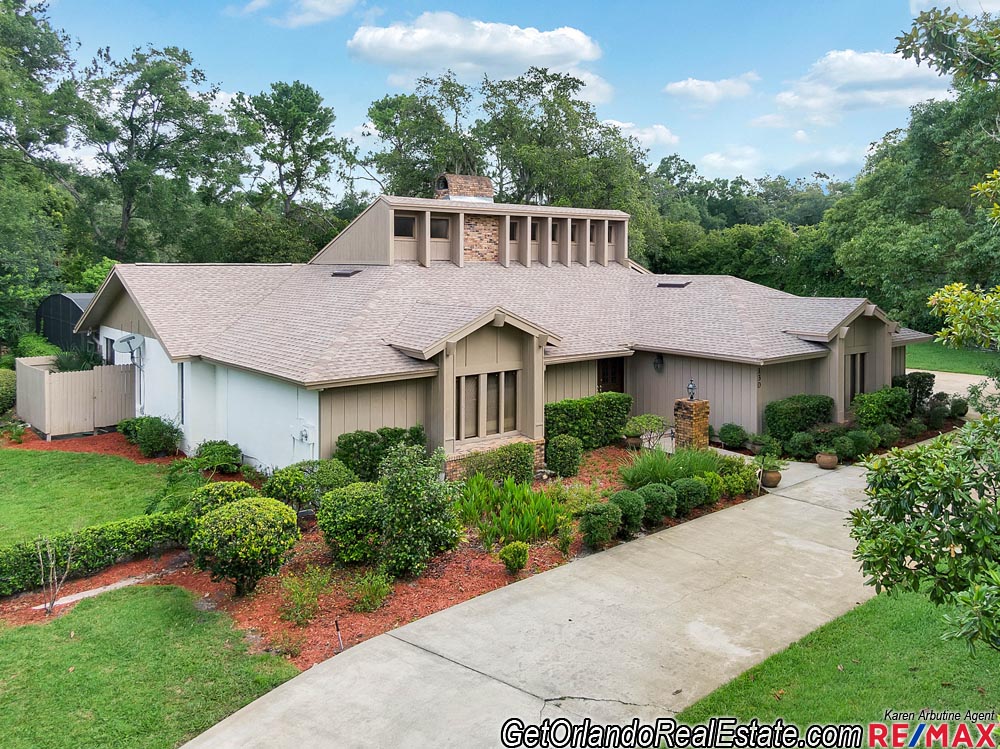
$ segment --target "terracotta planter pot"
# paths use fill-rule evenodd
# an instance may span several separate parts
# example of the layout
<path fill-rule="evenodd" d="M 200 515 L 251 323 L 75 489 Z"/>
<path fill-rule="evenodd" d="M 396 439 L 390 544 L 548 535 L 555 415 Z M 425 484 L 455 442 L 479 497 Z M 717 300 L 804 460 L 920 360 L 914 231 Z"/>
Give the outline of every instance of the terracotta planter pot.
<path fill-rule="evenodd" d="M 816 455 L 816 463 L 821 469 L 828 470 L 835 469 L 839 461 L 836 453 L 829 453 L 821 452 Z"/>
<path fill-rule="evenodd" d="M 762 473 L 761 480 L 762 486 L 766 488 L 774 488 L 779 485 L 781 478 L 781 473 L 778 471 L 763 471 Z"/>

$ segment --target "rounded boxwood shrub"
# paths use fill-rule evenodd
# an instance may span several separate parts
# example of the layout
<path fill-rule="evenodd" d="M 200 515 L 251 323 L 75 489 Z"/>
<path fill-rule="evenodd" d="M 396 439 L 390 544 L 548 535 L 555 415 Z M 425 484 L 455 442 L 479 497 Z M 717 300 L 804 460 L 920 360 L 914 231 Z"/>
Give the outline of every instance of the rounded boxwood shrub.
<path fill-rule="evenodd" d="M 505 545 L 498 554 L 499 558 L 503 562 L 508 573 L 514 576 L 525 567 L 528 561 L 529 551 L 529 546 L 526 542 L 520 541 L 514 541 Z"/>
<path fill-rule="evenodd" d="M 906 422 L 903 428 L 903 433 L 906 438 L 915 438 L 924 433 L 928 428 L 928 424 L 921 419 L 915 417 Z"/>
<path fill-rule="evenodd" d="M 648 526 L 657 526 L 663 523 L 664 518 L 672 516 L 676 513 L 677 499 L 676 493 L 669 485 L 662 483 L 653 483 L 643 486 L 635 492 L 645 501 L 645 510 L 643 520 Z"/>
<path fill-rule="evenodd" d="M 854 444 L 855 457 L 868 454 L 875 450 L 880 445 L 880 439 L 878 433 L 873 430 L 865 429 L 850 430 L 846 436 L 851 439 Z"/>
<path fill-rule="evenodd" d="M 618 505 L 610 502 L 605 503 L 597 502 L 581 510 L 579 514 L 581 535 L 584 543 L 591 548 L 598 549 L 610 543 L 617 535 L 622 522 L 622 511 Z"/>
<path fill-rule="evenodd" d="M 357 482 L 328 492 L 322 497 L 316 518 L 318 526 L 336 559 L 344 564 L 372 562 L 377 559 L 381 543 L 382 510 L 384 506 L 383 494 L 378 484 L 370 482 Z"/>
<path fill-rule="evenodd" d="M 898 427 L 890 423 L 884 423 L 876 427 L 874 431 L 879 436 L 879 443 L 881 447 L 888 448 L 892 446 L 900 439 L 901 431 Z"/>
<path fill-rule="evenodd" d="M 726 423 L 719 429 L 718 436 L 721 441 L 726 447 L 734 450 L 742 448 L 749 437 L 748 432 L 740 425 L 733 423 Z"/>
<path fill-rule="evenodd" d="M 682 478 L 673 482 L 671 486 L 676 493 L 677 501 L 677 516 L 688 514 L 694 508 L 708 503 L 709 491 L 707 484 L 694 478 Z"/>
<path fill-rule="evenodd" d="M 222 506 L 210 512 L 198 520 L 189 546 L 197 567 L 211 571 L 213 580 L 227 580 L 234 584 L 237 597 L 251 593 L 263 577 L 275 574 L 279 571 L 288 553 L 300 537 L 295 513 L 289 507 L 274 499 L 262 497 L 239 500 Z"/>
<path fill-rule="evenodd" d="M 816 454 L 817 450 L 815 437 L 811 432 L 796 432 L 787 440 L 784 446 L 785 452 L 792 457 L 804 460 L 811 458 Z"/>
<path fill-rule="evenodd" d="M 950 408 L 948 405 L 940 404 L 932 407 L 928 412 L 927 419 L 928 425 L 930 429 L 940 429 L 944 426 L 945 420 L 950 416 Z"/>
<path fill-rule="evenodd" d="M 14 371 L 9 369 L 0 369 L 0 415 L 14 407 L 16 398 L 16 375 Z"/>
<path fill-rule="evenodd" d="M 733 497 L 745 494 L 750 494 L 758 488 L 759 482 L 757 472 L 753 465 L 745 464 L 741 469 L 722 475 L 723 483 L 723 494 L 727 496 Z"/>
<path fill-rule="evenodd" d="M 857 449 L 854 440 L 846 434 L 833 439 L 831 445 L 833 450 L 840 460 L 854 460 L 857 456 Z"/>
<path fill-rule="evenodd" d="M 224 505 L 244 499 L 262 496 L 256 488 L 245 482 L 239 481 L 225 481 L 208 483 L 199 487 L 192 492 L 189 502 L 190 513 L 194 518 L 199 518 Z"/>
<path fill-rule="evenodd" d="M 720 500 L 724 491 L 724 482 L 722 476 L 715 472 L 706 472 L 696 475 L 694 478 L 704 483 L 708 490 L 708 497 L 704 504 L 714 504 Z"/>
<path fill-rule="evenodd" d="M 562 434 L 554 437 L 547 442 L 546 449 L 546 461 L 547 467 L 561 477 L 569 477 L 577 475 L 582 457 L 583 443 L 579 438 L 569 434 Z"/>
<path fill-rule="evenodd" d="M 796 432 L 809 430 L 813 426 L 829 421 L 834 405 L 833 398 L 823 395 L 801 394 L 768 403 L 765 407 L 764 418 L 767 432 L 783 442 Z"/>
<path fill-rule="evenodd" d="M 313 506 L 317 500 L 313 483 L 302 469 L 293 465 L 275 471 L 264 483 L 261 490 L 262 495 L 281 501 L 297 512 Z"/>
<path fill-rule="evenodd" d="M 645 512 L 645 503 L 641 495 L 634 491 L 624 490 L 616 493 L 610 497 L 610 502 L 618 506 L 621 511 L 621 521 L 620 532 L 623 537 L 628 538 L 636 534 L 641 528 Z"/>
<path fill-rule="evenodd" d="M 315 461 L 316 465 L 314 470 L 310 473 L 313 482 L 316 493 L 321 496 L 332 490 L 339 489 L 359 481 L 359 477 L 343 462 L 335 458 Z"/>
<path fill-rule="evenodd" d="M 183 436 L 183 431 L 180 426 L 169 420 L 154 416 L 146 416 L 135 419 L 134 432 L 134 442 L 144 457 L 157 457 L 176 454 Z M 126 434 L 126 440 L 130 436 Z"/>
<path fill-rule="evenodd" d="M 950 414 L 952 418 L 960 418 L 966 416 L 969 410 L 968 402 L 965 398 L 957 397 L 958 396 L 952 398 L 950 406 Z"/>

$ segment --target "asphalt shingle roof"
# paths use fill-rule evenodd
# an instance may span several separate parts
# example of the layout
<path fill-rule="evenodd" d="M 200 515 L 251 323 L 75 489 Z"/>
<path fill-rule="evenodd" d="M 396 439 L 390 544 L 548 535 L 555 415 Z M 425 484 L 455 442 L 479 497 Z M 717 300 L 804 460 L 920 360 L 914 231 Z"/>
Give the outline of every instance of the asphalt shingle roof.
<path fill-rule="evenodd" d="M 172 357 L 195 356 L 309 385 L 377 376 L 402 376 L 436 371 L 435 364 L 407 356 L 392 345 L 422 349 L 498 306 L 562 338 L 559 344 L 545 349 L 550 360 L 644 349 L 757 363 L 794 356 L 822 355 L 826 348 L 785 331 L 825 333 L 834 329 L 866 300 L 801 298 L 729 276 L 663 276 L 639 274 L 621 265 L 503 267 L 494 263 L 468 263 L 461 268 L 449 262 L 437 262 L 426 268 L 413 263 L 368 267 L 352 277 L 334 277 L 330 265 L 119 265 L 118 272 Z M 682 288 L 658 288 L 662 281 L 690 282 Z"/>

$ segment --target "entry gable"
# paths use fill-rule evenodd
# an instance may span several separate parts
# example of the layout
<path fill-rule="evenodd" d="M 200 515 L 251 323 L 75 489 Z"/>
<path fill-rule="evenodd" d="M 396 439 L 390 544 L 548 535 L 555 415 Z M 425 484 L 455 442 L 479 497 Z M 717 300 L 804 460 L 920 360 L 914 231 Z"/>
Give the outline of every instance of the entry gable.
<path fill-rule="evenodd" d="M 406 318 L 385 340 L 390 346 L 414 358 L 427 360 L 486 326 L 501 328 L 508 326 L 540 339 L 541 344 L 558 346 L 562 339 L 554 333 L 500 306 L 495 306 L 487 309 L 458 305 L 427 303 L 415 305 Z"/>

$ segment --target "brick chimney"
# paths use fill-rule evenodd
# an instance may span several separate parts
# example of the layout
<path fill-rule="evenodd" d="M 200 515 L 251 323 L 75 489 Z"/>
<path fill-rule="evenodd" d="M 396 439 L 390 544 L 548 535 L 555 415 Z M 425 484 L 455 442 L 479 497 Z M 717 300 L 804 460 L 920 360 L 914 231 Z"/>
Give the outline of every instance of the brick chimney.
<path fill-rule="evenodd" d="M 488 177 L 474 175 L 442 174 L 435 180 L 435 199 L 486 202 L 492 203 L 494 199 L 494 191 L 492 183 Z"/>

